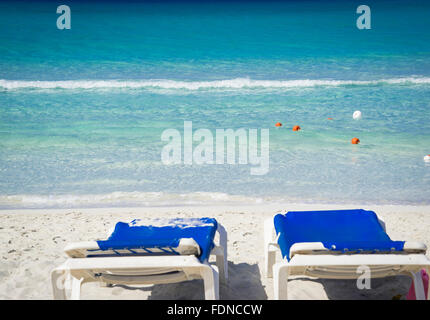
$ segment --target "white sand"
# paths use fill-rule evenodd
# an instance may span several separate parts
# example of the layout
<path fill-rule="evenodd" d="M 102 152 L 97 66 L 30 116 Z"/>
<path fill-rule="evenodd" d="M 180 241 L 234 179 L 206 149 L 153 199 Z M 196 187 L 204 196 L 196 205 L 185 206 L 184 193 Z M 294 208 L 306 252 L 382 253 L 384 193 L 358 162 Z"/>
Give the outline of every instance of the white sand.
<path fill-rule="evenodd" d="M 113 227 L 117 221 L 128 221 L 133 218 L 164 217 L 214 217 L 226 227 L 229 236 L 228 255 L 230 275 L 228 285 L 220 285 L 220 299 L 273 299 L 273 281 L 265 277 L 263 271 L 263 220 L 275 213 L 291 210 L 318 210 L 356 208 L 356 206 L 320 205 L 288 205 L 269 205 L 239 206 L 132 208 L 30 210 L 8 210 L 0 211 L 0 299 L 51 299 L 50 270 L 65 261 L 65 256 L 62 251 L 67 242 L 104 239 L 109 229 Z M 289 282 L 289 299 L 390 299 L 399 293 L 403 300 L 411 284 L 410 277 L 400 276 L 381 279 L 372 279 L 372 290 L 357 290 L 355 281 L 333 280 L 317 280 L 301 278 Z M 203 299 L 203 285 L 201 281 L 195 280 L 178 284 L 155 285 L 138 288 L 119 286 L 111 288 L 101 287 L 96 283 L 85 284 L 82 289 L 82 298 L 87 299 Z M 387 232 L 393 240 L 410 240 L 423 242 L 430 247 L 430 206 L 396 206 L 367 206 L 363 208 L 373 210 L 386 221 Z"/>

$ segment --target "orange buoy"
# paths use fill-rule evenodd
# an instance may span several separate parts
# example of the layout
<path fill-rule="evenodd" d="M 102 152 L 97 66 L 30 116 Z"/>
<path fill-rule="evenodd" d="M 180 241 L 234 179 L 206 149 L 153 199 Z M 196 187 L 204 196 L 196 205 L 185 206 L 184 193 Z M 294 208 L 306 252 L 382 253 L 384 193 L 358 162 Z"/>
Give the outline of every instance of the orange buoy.
<path fill-rule="evenodd" d="M 275 124 L 275 127 L 281 127 L 282 125 L 282 123 L 278 122 Z"/>
<path fill-rule="evenodd" d="M 329 117 L 330 118 L 326 118 L 329 120 L 333 120 L 333 118 Z"/>
<path fill-rule="evenodd" d="M 297 125 L 295 126 L 294 126 L 292 130 L 294 131 L 298 131 L 301 130 L 301 127 Z"/>
<path fill-rule="evenodd" d="M 359 144 L 360 142 L 360 140 L 358 138 L 354 137 L 351 141 L 352 144 Z"/>

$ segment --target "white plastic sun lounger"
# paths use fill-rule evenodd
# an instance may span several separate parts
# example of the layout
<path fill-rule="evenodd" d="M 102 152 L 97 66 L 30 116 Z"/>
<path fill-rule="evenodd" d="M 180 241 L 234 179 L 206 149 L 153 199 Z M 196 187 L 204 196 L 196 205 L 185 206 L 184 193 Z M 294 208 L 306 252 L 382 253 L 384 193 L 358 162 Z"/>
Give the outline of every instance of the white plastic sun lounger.
<path fill-rule="evenodd" d="M 114 231 L 108 240 L 73 243 L 64 248 L 69 258 L 60 266 L 54 269 L 51 274 L 54 299 L 80 299 L 80 294 L 82 283 L 98 281 L 103 285 L 123 284 L 128 285 L 163 284 L 203 278 L 206 299 L 214 300 L 219 299 L 219 273 L 222 281 L 226 281 L 228 275 L 227 252 L 227 234 L 223 226 L 214 219 L 207 218 L 195 219 L 183 219 L 159 220 L 154 224 L 142 226 L 140 220 L 135 220 L 130 223 L 117 223 Z M 209 255 L 216 255 L 216 266 L 209 263 Z"/>
<path fill-rule="evenodd" d="M 425 299 L 425 293 L 420 271 L 423 267 L 428 273 L 430 269 L 430 261 L 426 256 L 426 247 L 423 243 L 412 242 L 392 241 L 386 233 L 384 222 L 378 218 L 374 211 L 356 210 L 321 211 L 289 212 L 285 214 L 279 214 L 265 221 L 265 260 L 266 276 L 274 278 L 274 299 L 287 299 L 287 288 L 289 276 L 299 275 L 319 278 L 334 279 L 356 279 L 362 275 L 358 268 L 362 266 L 368 267 L 370 278 L 378 278 L 403 274 L 411 276 L 414 282 L 417 299 Z M 276 263 L 276 253 L 281 252 L 282 260 Z M 426 297 L 430 297 L 430 289 Z"/>

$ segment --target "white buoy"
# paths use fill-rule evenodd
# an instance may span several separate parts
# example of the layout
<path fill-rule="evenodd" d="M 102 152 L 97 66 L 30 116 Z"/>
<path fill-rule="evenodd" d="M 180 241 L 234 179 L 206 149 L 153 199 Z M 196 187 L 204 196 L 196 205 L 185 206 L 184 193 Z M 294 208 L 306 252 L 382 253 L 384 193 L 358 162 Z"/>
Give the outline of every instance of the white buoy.
<path fill-rule="evenodd" d="M 356 120 L 360 120 L 362 118 L 362 114 L 361 111 L 358 110 L 354 112 L 353 115 L 353 119 Z"/>
<path fill-rule="evenodd" d="M 426 162 L 430 162 L 430 154 L 425 156 L 424 156 L 423 160 Z"/>

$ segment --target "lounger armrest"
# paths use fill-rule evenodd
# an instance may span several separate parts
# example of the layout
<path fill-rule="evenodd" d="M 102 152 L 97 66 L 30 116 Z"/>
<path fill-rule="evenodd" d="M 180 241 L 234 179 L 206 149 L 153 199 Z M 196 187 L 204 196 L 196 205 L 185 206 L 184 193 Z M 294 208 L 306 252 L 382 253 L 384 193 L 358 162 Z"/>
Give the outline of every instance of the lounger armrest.
<path fill-rule="evenodd" d="M 216 233 L 216 235 L 214 239 L 215 246 L 217 246 L 226 247 L 227 243 L 227 232 L 223 225 L 222 225 L 219 223 L 218 222 Z"/>
<path fill-rule="evenodd" d="M 265 249 L 274 248 L 272 247 L 279 248 L 277 241 L 280 234 L 276 234 L 276 232 L 274 226 L 274 215 L 273 217 L 265 220 L 264 223 L 264 243 Z"/>
<path fill-rule="evenodd" d="M 267 250 L 272 252 L 280 250 L 279 249 L 278 239 L 280 235 L 281 234 L 276 234 L 275 227 L 274 229 L 273 219 L 274 217 L 267 219 L 264 222 L 264 250 Z"/>
<path fill-rule="evenodd" d="M 179 242 L 179 244 L 176 250 L 182 255 L 195 255 L 199 256 L 201 254 L 201 250 L 200 247 L 196 241 L 192 238 L 181 238 Z M 197 249 L 197 253 L 196 255 L 196 251 Z"/>
<path fill-rule="evenodd" d="M 296 243 L 291 246 L 290 251 L 290 255 L 291 259 L 295 254 L 306 254 L 315 253 L 319 251 L 329 251 L 328 249 L 324 247 L 323 243 L 319 242 L 302 242 L 300 243 Z"/>
<path fill-rule="evenodd" d="M 408 252 L 409 253 L 426 253 L 427 247 L 424 243 L 409 241 L 408 241 L 404 243 L 404 245 L 403 250 Z"/>

